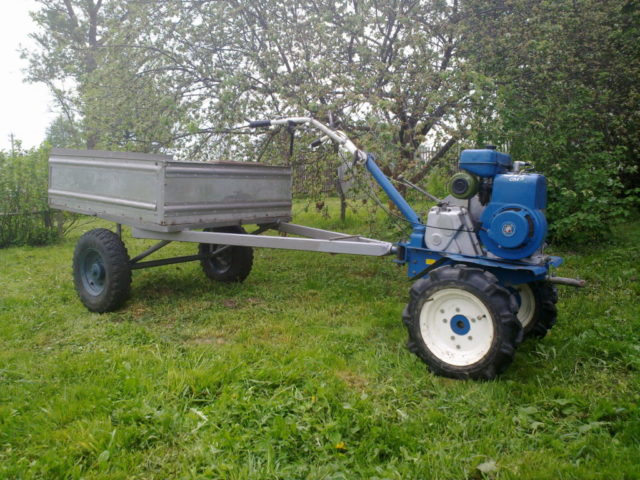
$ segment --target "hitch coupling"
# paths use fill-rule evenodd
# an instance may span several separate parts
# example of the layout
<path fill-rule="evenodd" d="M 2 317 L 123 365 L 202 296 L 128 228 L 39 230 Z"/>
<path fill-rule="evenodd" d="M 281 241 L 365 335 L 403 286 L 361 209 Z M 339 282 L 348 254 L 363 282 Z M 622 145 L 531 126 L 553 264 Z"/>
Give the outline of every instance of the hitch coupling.
<path fill-rule="evenodd" d="M 546 280 L 552 283 L 557 284 L 564 285 L 581 288 L 586 286 L 586 281 L 582 279 L 576 279 L 563 277 L 551 276 L 546 276 Z"/>

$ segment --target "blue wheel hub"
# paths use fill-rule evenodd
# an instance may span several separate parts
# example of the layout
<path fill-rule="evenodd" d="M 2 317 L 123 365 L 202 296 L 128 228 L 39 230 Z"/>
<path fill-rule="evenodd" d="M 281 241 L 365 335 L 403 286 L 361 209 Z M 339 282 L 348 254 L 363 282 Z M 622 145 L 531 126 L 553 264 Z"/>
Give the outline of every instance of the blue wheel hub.
<path fill-rule="evenodd" d="M 470 323 L 467 317 L 463 315 L 457 314 L 452 317 L 450 321 L 450 326 L 453 332 L 458 335 L 466 335 L 470 331 L 471 327 Z"/>
<path fill-rule="evenodd" d="M 91 269 L 90 274 L 91 278 L 96 279 L 102 278 L 104 275 L 104 269 L 102 265 L 98 263 L 95 263 L 91 265 Z"/>
<path fill-rule="evenodd" d="M 81 261 L 81 277 L 83 285 L 86 291 L 93 295 L 99 295 L 103 291 L 105 284 L 106 272 L 101 254 L 94 250 L 87 250 Z"/>

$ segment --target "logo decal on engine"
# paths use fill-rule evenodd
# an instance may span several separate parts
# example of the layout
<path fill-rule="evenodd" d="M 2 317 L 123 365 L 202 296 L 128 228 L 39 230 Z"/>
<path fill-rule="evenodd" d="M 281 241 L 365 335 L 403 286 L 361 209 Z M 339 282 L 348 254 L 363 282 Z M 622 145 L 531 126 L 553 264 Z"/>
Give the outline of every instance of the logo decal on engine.
<path fill-rule="evenodd" d="M 507 237 L 511 237 L 515 234 L 516 228 L 514 224 L 510 222 L 504 222 L 502 226 L 502 234 Z"/>

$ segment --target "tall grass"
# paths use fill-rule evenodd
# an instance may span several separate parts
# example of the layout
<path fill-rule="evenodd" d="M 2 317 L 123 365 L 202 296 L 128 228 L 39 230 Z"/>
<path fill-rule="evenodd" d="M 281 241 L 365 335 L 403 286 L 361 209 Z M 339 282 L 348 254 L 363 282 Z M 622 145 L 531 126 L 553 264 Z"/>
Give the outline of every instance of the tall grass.
<path fill-rule="evenodd" d="M 47 200 L 48 169 L 47 164 L 49 147 L 44 145 L 36 149 L 26 150 L 19 149 L 10 153 L 0 152 L 0 248 L 12 245 L 40 245 L 49 243 L 59 237 L 61 225 L 55 223 L 57 218 L 61 222 L 59 215 L 48 207 Z"/>

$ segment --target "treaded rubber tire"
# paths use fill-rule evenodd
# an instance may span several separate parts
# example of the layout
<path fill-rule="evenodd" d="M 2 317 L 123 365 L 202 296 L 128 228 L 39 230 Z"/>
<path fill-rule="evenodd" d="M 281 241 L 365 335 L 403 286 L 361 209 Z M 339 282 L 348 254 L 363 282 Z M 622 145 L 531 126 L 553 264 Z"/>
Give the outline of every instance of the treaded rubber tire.
<path fill-rule="evenodd" d="M 458 379 L 474 379 L 489 380 L 501 373 L 512 363 L 517 347 L 521 342 L 523 337 L 522 327 L 516 316 L 518 307 L 515 297 L 506 289 L 499 285 L 497 278 L 492 274 L 484 270 L 463 265 L 441 267 L 430 272 L 429 276 L 415 282 L 410 290 L 410 300 L 403 313 L 403 321 L 408 330 L 409 338 L 407 345 L 408 349 L 426 363 L 431 371 L 438 375 Z M 420 319 L 423 306 L 437 291 L 451 288 L 463 290 L 470 293 L 482 302 L 491 315 L 494 336 L 489 349 L 484 356 L 474 363 L 462 366 L 450 364 L 437 357 L 427 346 L 421 334 Z"/>
<path fill-rule="evenodd" d="M 99 313 L 114 311 L 123 305 L 129 297 L 132 277 L 127 249 L 118 235 L 108 229 L 101 228 L 90 231 L 82 235 L 78 241 L 74 250 L 73 265 L 74 285 L 80 299 L 88 310 Z M 88 274 L 86 261 L 89 256 L 98 262 L 101 262 L 102 274 L 101 285 L 92 289 L 87 283 Z"/>
<path fill-rule="evenodd" d="M 557 309 L 556 304 L 558 300 L 557 288 L 549 282 L 545 281 L 538 281 L 527 284 L 531 289 L 535 300 L 535 304 L 533 317 L 529 323 L 525 326 L 524 331 L 525 338 L 543 338 L 547 333 L 557 322 Z"/>
<path fill-rule="evenodd" d="M 201 259 L 200 261 L 203 271 L 208 278 L 220 282 L 243 282 L 251 272 L 253 261 L 253 249 L 250 247 L 236 246 L 232 246 L 218 256 L 211 258 Z M 203 230 L 210 232 L 235 233 L 246 234 L 246 231 L 241 226 L 229 226 L 225 227 L 209 228 Z M 199 246 L 199 255 L 207 255 L 223 245 L 216 245 L 201 243 Z"/>

